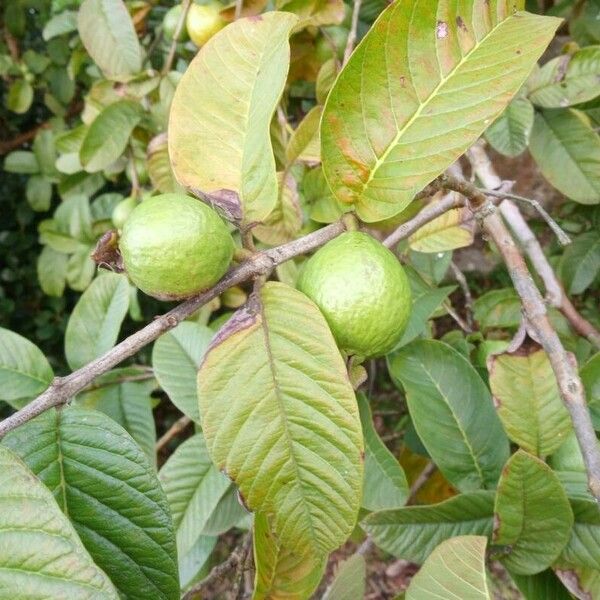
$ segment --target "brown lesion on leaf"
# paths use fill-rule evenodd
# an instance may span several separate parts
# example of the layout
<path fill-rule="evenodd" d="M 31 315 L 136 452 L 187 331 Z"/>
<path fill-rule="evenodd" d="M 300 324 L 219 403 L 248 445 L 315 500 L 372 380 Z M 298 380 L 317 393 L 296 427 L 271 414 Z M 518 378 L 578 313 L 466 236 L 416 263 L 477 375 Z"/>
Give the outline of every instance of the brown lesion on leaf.
<path fill-rule="evenodd" d="M 205 356 L 213 349 L 231 336 L 251 327 L 259 323 L 260 317 L 260 297 L 256 294 L 251 294 L 246 304 L 235 312 L 233 316 L 220 328 L 208 347 Z"/>
<path fill-rule="evenodd" d="M 437 22 L 436 31 L 436 35 L 437 39 L 443 39 L 447 37 L 449 32 L 448 23 L 441 20 Z"/>
<path fill-rule="evenodd" d="M 469 31 L 468 30 L 465 22 L 461 16 L 457 16 L 456 19 L 456 24 L 459 29 L 465 32 Z"/>
<path fill-rule="evenodd" d="M 577 598 L 581 600 L 594 600 L 592 594 L 589 590 L 585 590 L 583 587 L 578 573 L 571 569 L 565 568 L 555 568 L 555 572 L 557 576 L 566 588 Z"/>
<path fill-rule="evenodd" d="M 217 211 L 223 218 L 233 223 L 236 227 L 240 226 L 243 219 L 243 207 L 239 196 L 237 192 L 233 190 L 225 189 L 216 190 L 209 193 L 196 188 L 189 188 L 190 192 Z"/>
<path fill-rule="evenodd" d="M 109 230 L 102 235 L 98 241 L 93 251 L 90 256 L 97 266 L 115 272 L 120 273 L 124 272 L 123 259 L 118 246 L 119 237 L 116 230 Z"/>

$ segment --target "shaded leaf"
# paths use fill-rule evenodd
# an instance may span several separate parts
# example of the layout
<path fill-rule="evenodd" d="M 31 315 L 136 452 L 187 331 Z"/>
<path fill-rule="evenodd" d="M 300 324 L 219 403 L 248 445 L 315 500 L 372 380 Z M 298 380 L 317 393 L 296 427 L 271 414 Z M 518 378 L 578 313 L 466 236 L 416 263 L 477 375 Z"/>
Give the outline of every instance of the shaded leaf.
<path fill-rule="evenodd" d="M 562 552 L 560 561 L 580 567 L 583 567 L 600 571 L 600 513 L 597 502 L 571 498 L 570 502 L 574 517 L 573 526 L 569 540 Z"/>
<path fill-rule="evenodd" d="M 129 288 L 126 276 L 113 273 L 105 273 L 95 280 L 79 299 L 72 312 L 67 325 L 65 336 L 65 354 L 70 367 L 74 370 L 79 368 L 112 348 L 117 339 L 120 327 L 129 307 Z"/>
<path fill-rule="evenodd" d="M 302 26 L 312 26 L 316 27 L 326 25 L 335 25 L 339 24 L 343 21 L 345 14 L 345 8 L 343 0 L 276 0 L 277 11 L 278 10 L 294 13 L 300 17 Z"/>
<path fill-rule="evenodd" d="M 38 257 L 37 268 L 38 279 L 41 287 L 44 293 L 50 296 L 61 297 L 64 291 L 67 265 L 68 255 L 55 251 L 51 246 L 44 246 Z"/>
<path fill-rule="evenodd" d="M 524 596 L 525 600 L 571 600 L 571 596 L 567 591 L 553 571 L 549 569 L 538 574 L 528 576 L 512 574 L 510 575 Z"/>
<path fill-rule="evenodd" d="M 528 99 L 516 96 L 501 114 L 499 118 L 485 131 L 485 138 L 495 150 L 506 156 L 513 157 L 520 155 L 528 146 L 534 119 L 534 107 Z"/>
<path fill-rule="evenodd" d="M 438 600 L 442 598 L 459 598 L 463 600 L 491 600 L 486 580 L 485 563 L 486 538 L 478 536 L 461 536 L 446 541 L 439 545 L 432 553 L 423 566 L 413 578 L 406 593 L 406 600 Z"/>
<path fill-rule="evenodd" d="M 42 36 L 45 41 L 49 41 L 55 37 L 69 33 L 77 30 L 77 11 L 65 10 L 50 18 L 45 24 L 42 32 Z"/>
<path fill-rule="evenodd" d="M 360 598 L 364 598 L 366 589 L 366 564 L 364 556 L 355 553 L 340 564 L 335 574 L 335 577 L 323 596 L 323 600 L 355 600 Z"/>
<path fill-rule="evenodd" d="M 560 23 L 558 19 L 516 12 L 517 3 L 512 0 L 501 0 L 491 3 L 471 0 L 449 7 L 446 2 L 402 0 L 394 3 L 383 12 L 354 52 L 330 93 L 324 110 L 321 129 L 323 167 L 330 186 L 339 200 L 354 204 L 361 219 L 370 222 L 382 220 L 403 210 L 417 193 L 455 161 L 502 111 L 523 83 Z"/>
<path fill-rule="evenodd" d="M 10 85 L 6 99 L 6 106 L 9 110 L 18 114 L 23 114 L 27 112 L 31 106 L 34 96 L 34 90 L 31 84 L 26 79 L 17 79 Z"/>
<path fill-rule="evenodd" d="M 34 174 L 39 173 L 40 168 L 34 152 L 17 150 L 10 153 L 5 157 L 3 167 L 6 172 L 25 174 Z"/>
<path fill-rule="evenodd" d="M 286 157 L 289 164 L 297 160 L 309 162 L 320 162 L 320 146 L 319 127 L 322 111 L 322 106 L 315 106 L 307 113 L 294 131 L 288 143 L 286 150 Z"/>
<path fill-rule="evenodd" d="M 444 343 L 433 340 L 417 340 L 390 355 L 388 359 L 390 373 L 394 381 L 401 383 L 406 392 L 407 402 L 415 429 L 433 460 L 448 480 L 461 491 L 495 487 L 502 468 L 508 456 L 508 441 L 493 407 L 489 391 L 471 364 L 458 352 Z"/>
<path fill-rule="evenodd" d="M 68 519 L 60 510 L 48 489 L 34 477 L 22 461 L 6 448 L 0 447 L 0 539 L 0 586 L 3 595 L 17 600 L 29 598 L 77 598 L 83 600 L 118 600 L 119 596 L 108 577 L 95 563 L 83 545 Z"/>
<path fill-rule="evenodd" d="M 565 250 L 561 263 L 561 274 L 564 285 L 568 294 L 581 294 L 594 282 L 600 272 L 600 231 L 590 231 L 576 237 L 570 245 Z"/>
<path fill-rule="evenodd" d="M 580 371 L 581 379 L 585 389 L 587 400 L 595 429 L 600 429 L 600 351 L 590 358 L 583 366 Z"/>
<path fill-rule="evenodd" d="M 473 307 L 475 320 L 478 322 L 483 330 L 498 328 L 503 328 L 518 327 L 522 319 L 521 304 L 516 292 L 511 288 L 488 291 L 475 300 Z"/>
<path fill-rule="evenodd" d="M 498 486 L 495 508 L 494 543 L 503 546 L 507 546 L 507 554 L 502 560 L 509 570 L 519 574 L 535 574 L 549 567 L 558 557 L 569 540 L 573 523 L 573 514 L 565 493 L 557 477 L 544 462 L 519 449 L 507 462 Z"/>
<path fill-rule="evenodd" d="M 287 551 L 327 553 L 344 542 L 354 527 L 360 500 L 362 477 L 362 435 L 357 405 L 343 361 L 324 318 L 313 303 L 301 293 L 280 283 L 269 282 L 222 327 L 205 356 L 198 375 L 198 393 L 204 433 L 211 458 L 238 486 L 248 508 L 273 515 L 272 528 L 279 542 Z"/>
<path fill-rule="evenodd" d="M 168 147 L 166 134 L 160 134 L 150 141 L 147 148 L 147 167 L 149 176 L 153 186 L 162 193 L 183 193 L 183 189 L 179 185 L 176 180 L 171 165 L 168 152 Z"/>
<path fill-rule="evenodd" d="M 2 443 L 17 453 L 46 485 L 75 528 L 97 565 L 105 571 L 124 598 L 141 600 L 149 597 L 168 600 L 178 597 L 179 588 L 175 558 L 175 537 L 166 499 L 152 468 L 141 450 L 121 427 L 104 414 L 77 407 L 71 407 L 47 412 L 6 435 Z"/>
<path fill-rule="evenodd" d="M 255 18 L 239 19 L 213 36 L 192 61 L 176 89 L 171 109 L 169 127 L 169 153 L 173 170 L 179 183 L 201 195 L 205 195 L 231 219 L 248 222 L 264 220 L 275 206 L 277 198 L 277 182 L 274 157 L 269 134 L 270 123 L 284 86 L 289 64 L 289 34 L 299 18 L 289 13 L 269 12 Z"/>
<path fill-rule="evenodd" d="M 397 557 L 419 563 L 423 563 L 434 549 L 443 541 L 460 535 L 491 535 L 494 507 L 494 493 L 480 491 L 458 495 L 438 504 L 422 506 L 410 506 L 392 510 L 384 510 L 367 516 L 363 523 L 365 530 L 370 534 L 377 546 Z"/>
<path fill-rule="evenodd" d="M 29 204 L 34 211 L 42 212 L 46 211 L 50 208 L 52 195 L 52 185 L 50 181 L 41 175 L 32 175 L 28 180 L 26 186 L 26 197 Z"/>

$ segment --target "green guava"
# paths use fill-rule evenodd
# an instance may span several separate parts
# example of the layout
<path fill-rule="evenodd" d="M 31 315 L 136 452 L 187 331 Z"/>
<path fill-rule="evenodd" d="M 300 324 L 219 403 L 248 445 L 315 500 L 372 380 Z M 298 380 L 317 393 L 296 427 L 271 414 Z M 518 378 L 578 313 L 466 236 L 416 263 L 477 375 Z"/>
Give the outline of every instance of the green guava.
<path fill-rule="evenodd" d="M 221 3 L 216 1 L 212 1 L 205 4 L 192 4 L 187 15 L 186 26 L 189 37 L 196 46 L 201 47 L 214 35 L 227 24 L 220 13 L 223 8 Z"/>
<path fill-rule="evenodd" d="M 172 41 L 175 35 L 175 34 L 183 8 L 181 4 L 179 4 L 171 8 L 165 15 L 163 22 L 163 32 L 164 36 L 167 41 Z M 177 40 L 179 42 L 187 41 L 189 37 L 184 23 Z"/>
<path fill-rule="evenodd" d="M 232 259 L 234 244 L 227 227 L 215 211 L 199 200 L 180 194 L 164 194 L 146 199 L 134 209 L 125 222 L 119 244 L 125 269 L 132 282 L 145 293 L 162 300 L 182 299 L 196 294 L 212 286 L 225 274 Z"/>
<path fill-rule="evenodd" d="M 400 340 L 406 327 L 411 309 L 411 292 L 407 276 L 395 255 L 373 237 L 361 232 L 347 232 L 326 244 L 307 261 L 298 281 L 298 288 L 315 302 L 325 317 L 339 347 L 347 353 L 365 358 L 370 358 L 383 355 L 391 351 Z"/>

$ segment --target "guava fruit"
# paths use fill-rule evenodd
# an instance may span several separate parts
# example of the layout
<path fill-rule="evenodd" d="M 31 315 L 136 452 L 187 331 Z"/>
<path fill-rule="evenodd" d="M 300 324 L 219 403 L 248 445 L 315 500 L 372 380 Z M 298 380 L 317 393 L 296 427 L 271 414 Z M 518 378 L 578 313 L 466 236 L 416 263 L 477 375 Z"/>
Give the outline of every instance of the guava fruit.
<path fill-rule="evenodd" d="M 204 4 L 192 4 L 187 15 L 186 24 L 187 31 L 190 38 L 196 46 L 201 47 L 215 34 L 226 25 L 226 21 L 219 15 L 224 6 L 219 2 L 213 1 Z"/>
<path fill-rule="evenodd" d="M 175 34 L 183 8 L 181 4 L 179 4 L 171 8 L 165 15 L 163 22 L 163 33 L 166 40 L 171 42 L 174 38 Z M 185 24 L 181 30 L 177 40 L 179 42 L 187 41 L 189 38 Z"/>
<path fill-rule="evenodd" d="M 199 200 L 180 194 L 164 194 L 146 199 L 135 208 L 124 223 L 119 245 L 125 270 L 133 283 L 145 293 L 162 300 L 176 300 L 192 296 L 212 286 L 224 275 L 231 261 L 234 248 L 233 241 L 226 225 L 214 210 Z"/>
<path fill-rule="evenodd" d="M 324 315 L 340 348 L 349 354 L 369 358 L 383 355 L 391 351 L 400 340 L 408 322 L 411 309 L 411 292 L 407 276 L 395 255 L 373 237 L 361 232 L 347 232 L 323 246 L 306 263 L 298 281 L 298 288 L 316 303 Z"/>

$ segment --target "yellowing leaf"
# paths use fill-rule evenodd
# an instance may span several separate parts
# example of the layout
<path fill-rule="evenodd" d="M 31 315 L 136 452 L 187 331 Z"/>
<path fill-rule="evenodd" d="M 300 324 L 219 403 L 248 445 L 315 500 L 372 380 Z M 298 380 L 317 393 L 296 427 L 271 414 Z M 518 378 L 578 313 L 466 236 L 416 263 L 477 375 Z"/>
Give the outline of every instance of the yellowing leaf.
<path fill-rule="evenodd" d="M 247 507 L 270 515 L 272 529 L 280 545 L 290 552 L 303 553 L 310 549 L 317 555 L 328 553 L 345 541 L 354 528 L 361 497 L 363 442 L 358 408 L 346 371 L 345 365 L 324 318 L 314 304 L 303 294 L 283 284 L 270 282 L 224 325 L 211 344 L 198 373 L 198 393 L 203 429 L 208 450 L 215 464 L 237 484 Z"/>
<path fill-rule="evenodd" d="M 335 25 L 339 24 L 343 21 L 345 14 L 345 6 L 343 0 L 277 0 L 276 5 L 277 9 L 297 14 L 300 18 L 303 26 L 310 25 L 316 27 L 326 25 Z"/>
<path fill-rule="evenodd" d="M 421 189 L 446 169 L 475 141 L 500 113 L 519 89 L 562 20 L 515 11 L 524 4 L 516 0 L 446 2 L 441 0 L 397 0 L 384 11 L 358 46 L 330 93 L 324 111 L 321 127 L 322 159 L 326 177 L 338 200 L 355 205 L 360 218 L 369 222 L 381 220 L 400 212 Z"/>
<path fill-rule="evenodd" d="M 210 39 L 193 60 L 178 85 L 172 103 L 169 124 L 169 153 L 173 170 L 179 183 L 193 192 L 208 199 L 231 220 L 246 223 L 264 220 L 275 206 L 277 199 L 277 181 L 275 163 L 269 132 L 271 119 L 283 90 L 289 66 L 290 54 L 288 38 L 298 19 L 294 14 L 280 12 L 269 12 L 259 16 L 241 19 L 229 25 Z"/>
<path fill-rule="evenodd" d="M 314 106 L 306 115 L 292 134 L 286 149 L 286 156 L 287 160 L 290 164 L 296 160 L 311 162 L 320 162 L 320 147 L 319 126 L 322 110 L 322 106 Z"/>

